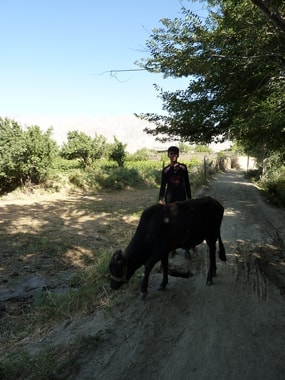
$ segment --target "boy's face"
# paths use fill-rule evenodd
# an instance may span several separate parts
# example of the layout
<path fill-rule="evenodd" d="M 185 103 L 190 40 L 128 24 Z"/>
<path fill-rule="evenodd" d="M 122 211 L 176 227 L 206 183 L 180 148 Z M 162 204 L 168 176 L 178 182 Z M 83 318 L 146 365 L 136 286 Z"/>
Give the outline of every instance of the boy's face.
<path fill-rule="evenodd" d="M 168 156 L 172 162 L 173 162 L 177 161 L 178 155 L 178 153 L 174 151 L 169 151 Z"/>

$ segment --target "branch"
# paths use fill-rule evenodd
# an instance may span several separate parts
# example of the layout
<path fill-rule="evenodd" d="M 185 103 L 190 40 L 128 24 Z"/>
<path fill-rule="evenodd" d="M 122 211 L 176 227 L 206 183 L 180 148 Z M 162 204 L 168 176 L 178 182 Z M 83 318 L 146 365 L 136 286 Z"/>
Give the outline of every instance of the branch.
<path fill-rule="evenodd" d="M 284 19 L 278 11 L 274 9 L 274 10 L 268 6 L 268 2 L 263 0 L 251 0 L 253 4 L 257 6 L 266 16 L 281 32 L 285 33 L 285 21 Z"/>

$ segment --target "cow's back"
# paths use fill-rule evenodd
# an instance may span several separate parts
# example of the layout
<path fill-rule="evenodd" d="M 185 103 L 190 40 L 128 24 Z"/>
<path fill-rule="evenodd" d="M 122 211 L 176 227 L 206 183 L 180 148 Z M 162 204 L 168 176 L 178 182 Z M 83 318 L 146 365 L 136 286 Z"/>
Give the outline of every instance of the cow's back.
<path fill-rule="evenodd" d="M 186 201 L 179 202 L 169 205 L 169 208 L 171 216 L 171 229 L 173 232 L 173 237 L 174 239 L 183 243 L 182 245 L 193 247 L 200 244 L 204 240 L 215 240 L 220 234 L 220 228 L 223 216 L 224 210 L 223 206 L 216 200 L 210 197 L 205 197 Z"/>
<path fill-rule="evenodd" d="M 196 219 L 194 218 L 202 219 L 206 222 L 208 220 L 215 221 L 217 220 L 221 222 L 223 217 L 224 208 L 217 200 L 210 197 L 202 197 L 204 198 L 199 198 L 186 201 L 177 202 L 169 207 L 177 207 L 177 211 L 172 212 L 173 215 L 177 214 L 180 218 L 189 220 L 191 217 L 191 220 Z"/>

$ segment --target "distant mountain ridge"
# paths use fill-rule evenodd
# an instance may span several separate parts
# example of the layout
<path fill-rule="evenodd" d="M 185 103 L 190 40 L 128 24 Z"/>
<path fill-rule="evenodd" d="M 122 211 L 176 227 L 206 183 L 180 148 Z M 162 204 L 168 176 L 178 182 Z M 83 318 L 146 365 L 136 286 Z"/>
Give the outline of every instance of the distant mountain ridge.
<path fill-rule="evenodd" d="M 168 147 L 179 143 L 171 141 L 164 143 L 159 142 L 155 137 L 144 132 L 144 128 L 151 126 L 148 122 L 140 119 L 132 115 L 118 115 L 102 117 L 57 117 L 34 117 L 8 116 L 24 126 L 38 125 L 43 131 L 52 126 L 53 130 L 53 137 L 59 145 L 67 141 L 67 133 L 76 130 L 83 132 L 92 137 L 96 135 L 103 135 L 110 144 L 114 141 L 114 135 L 122 144 L 127 144 L 126 149 L 129 153 L 133 153 L 142 148 L 161 150 L 167 149 Z M 211 144 L 210 147 L 214 150 L 219 151 L 228 147 L 230 143 L 226 142 L 222 144 Z"/>
<path fill-rule="evenodd" d="M 114 141 L 114 136 L 121 142 L 127 145 L 126 150 L 131 153 L 143 148 L 151 149 L 167 147 L 169 143 L 163 144 L 159 142 L 152 136 L 144 132 L 144 127 L 151 125 L 147 122 L 139 119 L 133 115 L 117 115 L 119 116 L 100 117 L 96 118 L 88 117 L 64 118 L 32 117 L 11 117 L 16 121 L 20 123 L 24 126 L 38 125 L 43 131 L 50 127 L 53 127 L 53 137 L 59 145 L 67 141 L 67 133 L 76 130 L 83 132 L 92 137 L 96 135 L 103 135 L 107 140 L 110 143 Z"/>

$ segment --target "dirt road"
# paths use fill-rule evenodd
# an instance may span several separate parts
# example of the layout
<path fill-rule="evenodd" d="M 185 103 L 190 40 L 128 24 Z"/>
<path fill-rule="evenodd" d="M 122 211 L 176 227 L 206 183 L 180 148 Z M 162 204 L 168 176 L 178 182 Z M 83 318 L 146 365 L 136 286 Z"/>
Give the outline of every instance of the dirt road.
<path fill-rule="evenodd" d="M 94 314 L 78 318 L 69 323 L 60 325 L 32 346 L 34 350 L 59 343 L 69 343 L 80 336 L 90 340 L 90 348 L 77 356 L 74 360 L 74 367 L 68 374 L 67 379 L 126 380 L 130 379 L 143 380 L 184 380 L 188 379 L 195 380 L 256 380 L 280 380 L 285 378 L 285 260 L 284 253 L 285 231 L 285 212 L 272 207 L 262 200 L 256 188 L 244 179 L 242 173 L 234 171 L 218 175 L 203 195 L 210 195 L 221 201 L 225 208 L 225 214 L 222 226 L 222 237 L 225 244 L 228 260 L 226 264 L 218 261 L 218 273 L 213 286 L 206 287 L 205 282 L 208 264 L 208 258 L 206 245 L 199 246 L 196 253 L 192 253 L 191 260 L 185 260 L 182 254 L 176 256 L 173 260 L 176 264 L 188 268 L 193 273 L 193 277 L 186 279 L 171 277 L 166 292 L 155 291 L 161 280 L 161 274 L 153 272 L 151 276 L 148 296 L 142 301 L 139 296 L 139 285 L 132 283 L 124 286 L 115 294 L 115 306 L 103 308 Z"/>
<path fill-rule="evenodd" d="M 182 256 L 174 258 L 182 265 L 189 267 L 193 274 L 191 279 L 171 278 L 167 291 L 159 292 L 155 290 L 161 279 L 161 273 L 152 273 L 148 297 L 142 301 L 138 295 L 138 286 L 127 285 L 117 293 L 115 307 L 102 311 L 91 317 L 80 318 L 64 328 L 59 327 L 44 339 L 44 344 L 53 344 L 57 341 L 69 340 L 78 335 L 92 337 L 96 340 L 96 345 L 92 345 L 89 351 L 76 358 L 74 373 L 68 378 L 75 379 L 126 380 L 131 379 L 154 380 L 191 379 L 196 380 L 211 379 L 238 380 L 257 379 L 276 380 L 285 378 L 285 314 L 284 283 L 285 273 L 284 246 L 281 241 L 285 238 L 284 223 L 284 211 L 273 208 L 265 203 L 254 186 L 243 179 L 243 174 L 238 172 L 229 172 L 217 176 L 206 193 L 220 200 L 225 205 L 225 215 L 222 227 L 222 235 L 226 248 L 228 260 L 226 264 L 218 262 L 218 273 L 213 286 L 205 287 L 208 255 L 205 246 L 201 245 L 188 262 Z"/>

